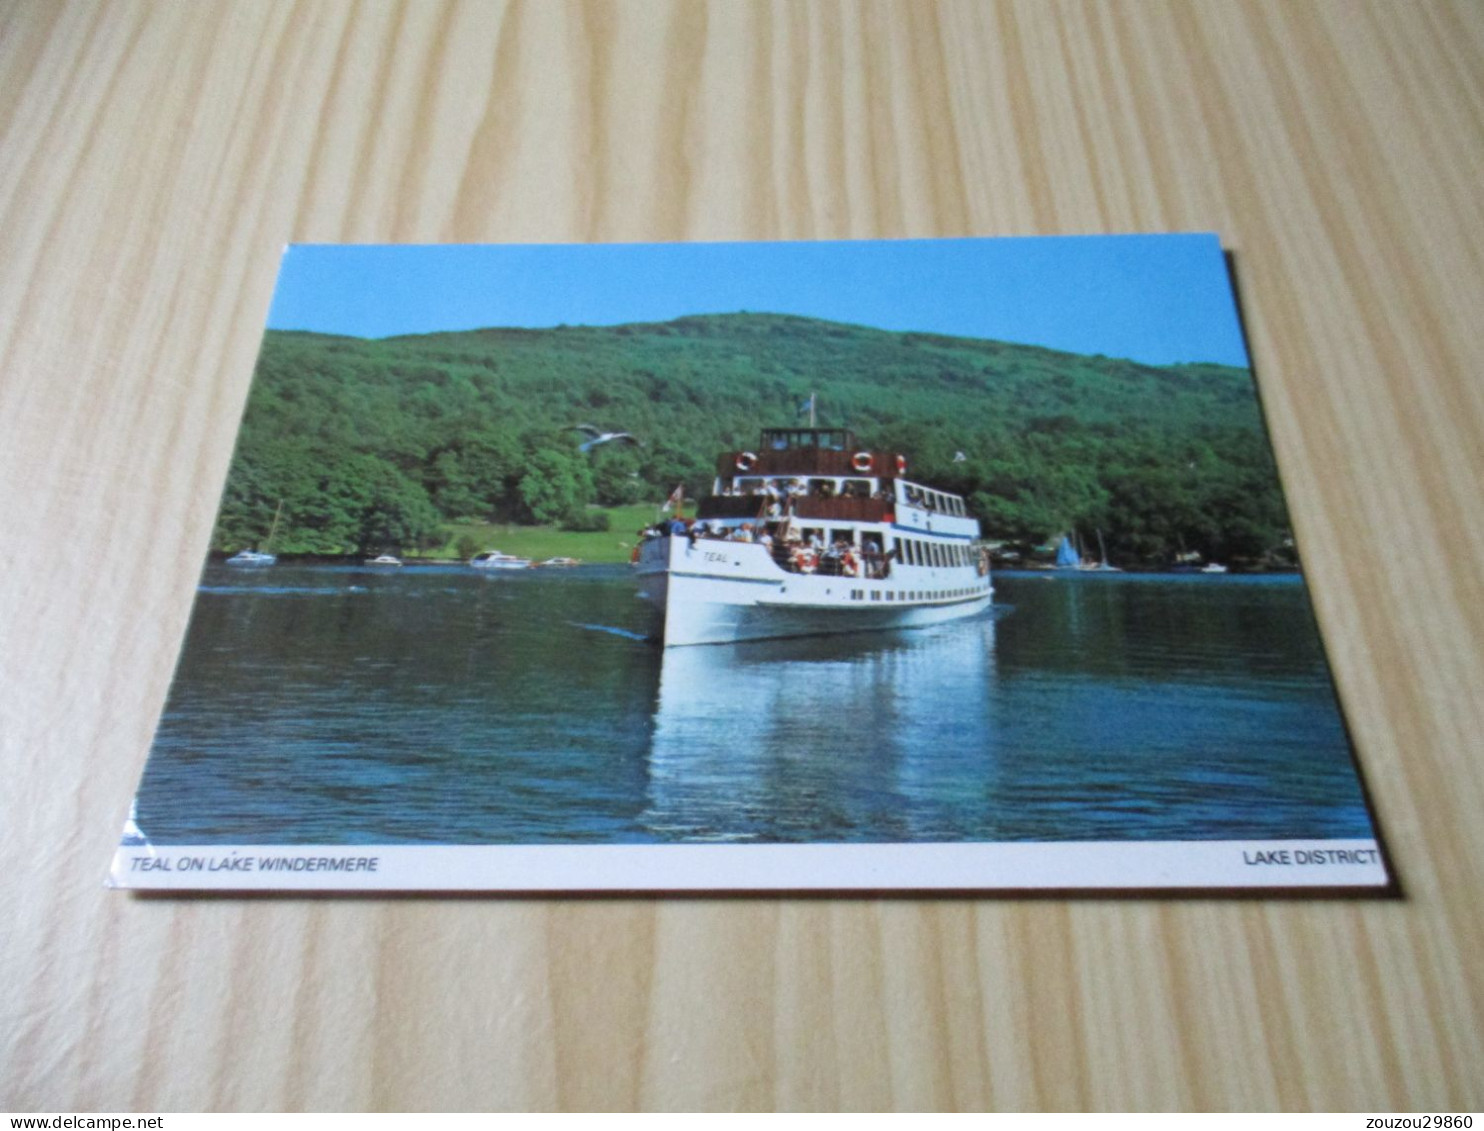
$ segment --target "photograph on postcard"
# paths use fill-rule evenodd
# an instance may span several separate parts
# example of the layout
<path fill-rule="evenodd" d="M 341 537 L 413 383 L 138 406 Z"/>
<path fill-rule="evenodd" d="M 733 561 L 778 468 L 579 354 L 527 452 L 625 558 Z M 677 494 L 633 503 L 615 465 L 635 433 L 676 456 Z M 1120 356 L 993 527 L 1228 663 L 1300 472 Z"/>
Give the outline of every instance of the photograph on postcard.
<path fill-rule="evenodd" d="M 651 245 L 291 246 L 283 264 L 182 653 L 110 881 L 123 887 L 507 890 L 766 890 L 1371 888 L 1390 884 L 1306 588 L 1220 241 L 1213 235 Z"/>

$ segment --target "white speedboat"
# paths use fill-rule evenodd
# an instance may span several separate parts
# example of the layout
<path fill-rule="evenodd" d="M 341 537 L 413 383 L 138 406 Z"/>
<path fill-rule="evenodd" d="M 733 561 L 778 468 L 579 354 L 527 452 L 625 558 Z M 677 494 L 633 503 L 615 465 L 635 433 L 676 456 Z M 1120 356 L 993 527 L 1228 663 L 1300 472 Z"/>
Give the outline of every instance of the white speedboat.
<path fill-rule="evenodd" d="M 1201 568 L 1200 572 L 1204 574 L 1225 574 L 1229 572 L 1227 565 L 1212 562 Z"/>
<path fill-rule="evenodd" d="M 371 559 L 366 559 L 365 564 L 369 566 L 384 567 L 401 567 L 404 563 L 395 556 L 384 554 Z"/>
<path fill-rule="evenodd" d="M 521 558 L 503 553 L 497 550 L 488 550 L 471 558 L 468 564 L 473 568 L 489 570 L 513 570 L 530 568 L 532 564 L 530 559 Z"/>
<path fill-rule="evenodd" d="M 764 430 L 757 451 L 728 452 L 720 456 L 712 495 L 701 501 L 694 524 L 675 518 L 651 530 L 639 546 L 636 563 L 641 596 L 656 606 L 662 622 L 659 634 L 665 646 L 920 627 L 976 615 L 990 607 L 993 591 L 987 550 L 981 545 L 978 521 L 968 514 L 963 498 L 908 480 L 905 455 L 861 448 L 850 431 L 809 428 Z"/>
<path fill-rule="evenodd" d="M 569 557 L 555 557 L 544 560 L 538 564 L 542 567 L 567 568 L 574 567 L 580 564 L 580 560 Z"/>

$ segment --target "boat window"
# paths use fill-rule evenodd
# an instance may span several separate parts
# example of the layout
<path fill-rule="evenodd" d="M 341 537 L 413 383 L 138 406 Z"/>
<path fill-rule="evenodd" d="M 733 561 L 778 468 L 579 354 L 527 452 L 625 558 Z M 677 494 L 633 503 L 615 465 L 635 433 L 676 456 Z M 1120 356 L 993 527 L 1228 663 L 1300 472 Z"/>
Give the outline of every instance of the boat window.
<path fill-rule="evenodd" d="M 854 543 L 854 531 L 851 529 L 832 529 L 830 532 L 830 545 L 840 542 L 849 543 Z"/>

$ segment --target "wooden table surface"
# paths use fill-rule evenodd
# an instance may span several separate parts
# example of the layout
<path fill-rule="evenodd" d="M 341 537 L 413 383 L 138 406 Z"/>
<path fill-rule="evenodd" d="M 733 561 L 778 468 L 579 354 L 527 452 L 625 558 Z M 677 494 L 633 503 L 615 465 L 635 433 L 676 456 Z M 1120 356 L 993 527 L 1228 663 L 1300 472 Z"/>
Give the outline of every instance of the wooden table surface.
<path fill-rule="evenodd" d="M 1484 7 L 1470 2 L 803 3 L 29 3 L 0 6 L 0 762 L 1 766 L 0 1108 L 53 1111 L 296 1108 L 1303 1108 L 1444 1111 L 1484 1107 L 1484 333 Z M 101 887 L 163 701 L 193 594 L 285 241 L 576 241 L 900 237 L 1214 229 L 1234 252 L 1255 361 L 1309 577 L 1361 760 L 1406 892 L 1403 900 L 139 898 Z"/>

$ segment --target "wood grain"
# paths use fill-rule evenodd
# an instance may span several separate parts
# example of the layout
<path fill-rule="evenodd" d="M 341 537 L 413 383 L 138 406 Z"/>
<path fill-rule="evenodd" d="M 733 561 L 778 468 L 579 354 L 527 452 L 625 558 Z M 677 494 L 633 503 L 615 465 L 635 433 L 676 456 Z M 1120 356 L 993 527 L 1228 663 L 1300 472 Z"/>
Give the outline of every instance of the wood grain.
<path fill-rule="evenodd" d="M 341 1108 L 1301 1108 L 1452 1111 L 1484 1107 L 1484 579 L 1484 337 L 1484 7 L 1438 2 L 676 3 L 34 3 L 0 6 L 0 538 L 3 974 L 0 984 L 0 1105 L 15 1110 Z M 137 780 L 181 639 L 283 245 L 286 241 L 578 241 L 867 237 L 1215 229 L 1233 250 L 1265 403 L 1336 677 L 1407 898 L 1398 901 L 149 899 L 104 892 L 100 881 Z"/>

